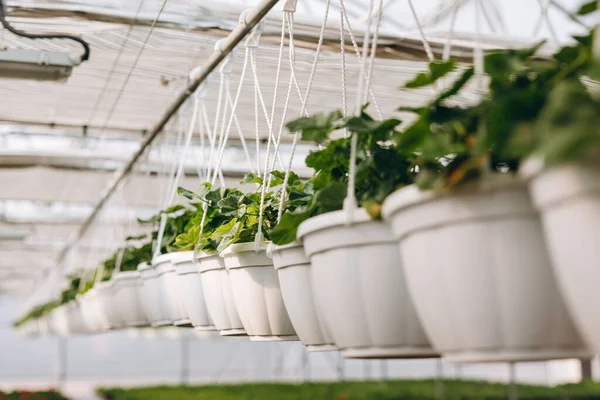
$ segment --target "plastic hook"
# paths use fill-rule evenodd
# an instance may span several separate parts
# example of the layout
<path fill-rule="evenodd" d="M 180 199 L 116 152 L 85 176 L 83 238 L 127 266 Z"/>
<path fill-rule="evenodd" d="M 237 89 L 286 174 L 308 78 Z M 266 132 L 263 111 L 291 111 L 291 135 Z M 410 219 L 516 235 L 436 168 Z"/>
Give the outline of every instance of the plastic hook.
<path fill-rule="evenodd" d="M 257 48 L 259 45 L 261 36 L 264 31 L 265 27 L 265 21 L 263 18 L 252 30 L 248 36 L 245 42 L 245 46 L 248 48 Z M 247 17 L 252 10 L 248 9 L 241 13 L 239 20 L 239 24 L 247 24 Z"/>
<path fill-rule="evenodd" d="M 297 2 L 297 0 L 286 0 L 284 4 L 283 5 L 283 12 L 287 12 L 294 13 L 296 12 Z"/>
<path fill-rule="evenodd" d="M 219 72 L 223 74 L 231 74 L 236 54 L 236 49 L 233 49 L 225 58 L 221 64 L 220 69 L 219 67 Z M 221 39 L 215 43 L 214 50 L 216 52 L 224 52 L 225 48 L 225 39 Z"/>

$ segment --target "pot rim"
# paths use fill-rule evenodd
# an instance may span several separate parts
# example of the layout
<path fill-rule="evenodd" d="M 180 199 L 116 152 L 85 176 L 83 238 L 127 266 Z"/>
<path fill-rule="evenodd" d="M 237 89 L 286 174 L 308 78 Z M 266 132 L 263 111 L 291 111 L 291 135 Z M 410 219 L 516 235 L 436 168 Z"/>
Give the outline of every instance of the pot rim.
<path fill-rule="evenodd" d="M 363 223 L 372 221 L 372 219 L 368 213 L 364 208 L 358 207 L 354 210 L 352 221 L 348 222 L 347 215 L 348 215 L 346 210 L 339 210 L 323 214 L 310 218 L 299 225 L 297 233 L 297 240 L 300 241 L 308 234 L 314 232 L 337 226 L 351 226 L 358 223 Z"/>
<path fill-rule="evenodd" d="M 189 263 L 193 262 L 194 251 L 181 251 L 183 252 L 170 253 L 171 257 L 170 261 L 173 265 L 178 264 Z"/>
<path fill-rule="evenodd" d="M 119 271 L 114 274 L 113 279 L 118 280 L 136 279 L 140 277 L 141 275 L 140 271 L 136 270 L 134 271 Z"/>
<path fill-rule="evenodd" d="M 266 252 L 268 257 L 273 258 L 273 253 L 279 251 L 295 248 L 299 247 L 303 247 L 303 243 L 300 240 L 296 240 L 292 242 L 284 245 L 277 245 L 271 242 L 268 244 Z"/>
<path fill-rule="evenodd" d="M 198 272 L 202 274 L 202 273 L 210 271 L 221 270 L 226 270 L 223 259 L 218 252 L 213 252 L 209 253 L 198 253 L 196 261 L 197 263 Z M 214 258 L 218 260 L 217 263 L 222 264 L 217 267 L 212 266 L 208 267 L 206 265 L 207 263 L 202 261 L 209 259 L 210 258 Z"/>
<path fill-rule="evenodd" d="M 176 253 L 169 253 L 165 254 L 162 254 L 157 256 L 152 262 L 152 266 L 155 267 L 159 266 L 159 265 L 171 262 L 172 258 L 172 256 Z"/>
<path fill-rule="evenodd" d="M 270 242 L 266 241 L 256 244 L 255 242 L 239 243 L 233 244 L 224 250 L 219 253 L 220 256 L 224 258 L 238 253 L 251 252 L 257 252 L 266 251 Z"/>
<path fill-rule="evenodd" d="M 501 191 L 512 188 L 522 187 L 527 183 L 517 175 L 512 175 L 509 173 L 495 173 L 483 179 L 479 179 L 475 181 L 466 183 L 455 189 L 440 192 L 432 191 L 422 191 L 414 184 L 398 189 L 387 197 L 382 206 L 382 215 L 385 220 L 389 219 L 394 214 L 400 210 L 405 209 L 423 204 L 450 197 L 457 194 L 488 194 Z"/>

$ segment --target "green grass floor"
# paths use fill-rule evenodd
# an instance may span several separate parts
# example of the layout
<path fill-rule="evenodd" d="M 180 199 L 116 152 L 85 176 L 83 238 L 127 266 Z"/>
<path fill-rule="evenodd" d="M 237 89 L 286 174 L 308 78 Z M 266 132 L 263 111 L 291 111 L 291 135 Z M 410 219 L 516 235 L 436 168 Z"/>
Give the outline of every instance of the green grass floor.
<path fill-rule="evenodd" d="M 496 400 L 508 398 L 508 387 L 503 384 L 484 382 L 449 380 L 443 383 L 443 397 L 437 396 L 439 387 L 434 380 L 403 380 L 384 383 L 378 382 L 348 382 L 292 384 L 258 384 L 222 385 L 190 387 L 157 387 L 130 389 L 99 389 L 98 394 L 106 400 L 435 400 L 441 398 L 445 400 L 458 400 L 479 399 Z M 518 399 L 543 400 L 547 399 L 566 400 L 600 399 L 600 383 L 586 382 L 579 384 L 554 387 L 547 387 L 528 385 L 517 385 Z"/>

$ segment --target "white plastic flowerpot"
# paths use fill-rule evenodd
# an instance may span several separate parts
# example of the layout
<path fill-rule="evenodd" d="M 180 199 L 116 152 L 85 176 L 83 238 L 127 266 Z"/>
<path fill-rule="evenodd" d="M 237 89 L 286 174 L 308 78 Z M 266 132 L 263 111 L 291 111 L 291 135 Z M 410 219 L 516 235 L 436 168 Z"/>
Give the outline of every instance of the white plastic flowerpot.
<path fill-rule="evenodd" d="M 115 283 L 115 288 L 113 293 L 114 303 L 117 304 L 117 315 L 120 327 L 124 328 L 129 327 L 140 327 L 149 325 L 149 321 L 144 311 L 141 298 L 142 296 L 143 284 L 141 278 L 141 273 L 137 271 L 116 272 L 114 277 Z"/>
<path fill-rule="evenodd" d="M 211 254 L 201 253 L 197 257 L 197 268 L 201 275 L 201 282 L 205 299 L 207 310 L 215 327 L 219 332 L 221 336 L 246 336 L 246 332 L 243 325 L 236 308 L 229 273 L 226 268 L 224 259 L 216 253 Z"/>
<path fill-rule="evenodd" d="M 178 277 L 180 288 L 180 294 L 186 313 L 195 329 L 201 331 L 214 331 L 215 327 L 211 319 L 207 309 L 202 286 L 202 278 L 199 272 L 198 267 L 193 261 L 194 251 L 186 251 L 188 252 L 173 253 L 171 261 L 175 268 Z"/>
<path fill-rule="evenodd" d="M 186 312 L 181 294 L 181 286 L 174 267 L 171 261 L 173 254 L 165 254 L 157 257 L 153 262 L 153 266 L 156 268 L 158 277 L 162 288 L 162 301 L 167 307 L 169 318 L 174 326 L 186 326 L 192 324 Z"/>
<path fill-rule="evenodd" d="M 600 277 L 600 164 L 581 163 L 563 166 L 536 174 L 530 182 L 530 191 L 534 202 L 541 215 L 546 240 L 559 285 L 569 309 L 583 337 L 596 353 L 600 351 L 600 322 L 598 288 Z"/>
<path fill-rule="evenodd" d="M 58 336 L 62 337 L 66 337 L 70 336 L 69 321 L 69 316 L 67 306 L 63 305 L 58 307 L 52 311 L 51 316 L 51 328 L 52 332 Z"/>
<path fill-rule="evenodd" d="M 103 310 L 98 290 L 95 286 L 82 295 L 78 298 L 80 305 L 84 324 L 89 332 L 101 332 L 110 329 L 110 326 L 103 311 Z"/>
<path fill-rule="evenodd" d="M 397 245 L 387 225 L 379 221 L 373 221 L 364 209 L 356 209 L 352 215 L 352 224 L 348 223 L 348 214 L 344 210 L 325 214 L 306 220 L 298 229 L 298 238 L 303 241 L 306 253 L 310 257 L 312 281 L 316 306 L 320 310 L 322 318 L 336 345 L 346 358 L 376 359 L 381 358 L 427 358 L 440 356 L 431 346 L 419 321 L 407 288 Z"/>
<path fill-rule="evenodd" d="M 332 337 L 319 319 L 318 310 L 315 304 L 311 279 L 311 266 L 310 261 L 304 250 L 304 246 L 297 242 L 282 246 L 270 245 L 268 252 L 272 257 L 275 269 L 278 273 L 282 296 L 291 321 L 296 333 L 309 352 L 328 351 L 337 350 Z"/>
<path fill-rule="evenodd" d="M 88 331 L 83 319 L 82 311 L 80 305 L 78 301 L 73 301 L 66 305 L 68 318 L 68 330 L 71 335 L 78 335 L 88 333 Z"/>
<path fill-rule="evenodd" d="M 114 300 L 114 281 L 112 280 L 102 282 L 95 284 L 98 292 L 98 305 L 100 313 L 104 315 L 110 329 L 118 329 L 121 324 L 117 309 L 119 305 Z"/>
<path fill-rule="evenodd" d="M 282 341 L 299 340 L 294 330 L 283 301 L 278 276 L 273 266 L 273 262 L 266 254 L 267 243 L 258 245 L 258 252 L 255 243 L 244 243 L 233 245 L 221 252 L 226 267 L 229 272 L 235 305 L 244 327 L 251 340 L 258 341 Z"/>
<path fill-rule="evenodd" d="M 170 319 L 169 310 L 166 304 L 163 300 L 163 286 L 158 274 L 158 269 L 147 263 L 143 263 L 138 266 L 142 279 L 142 305 L 146 315 L 152 326 L 157 327 L 171 325 L 173 321 Z"/>
<path fill-rule="evenodd" d="M 401 189 L 390 196 L 383 206 L 384 217 L 391 224 L 394 237 L 398 240 L 405 268 L 408 285 L 419 315 L 432 343 L 452 362 L 517 362 L 572 358 L 585 358 L 590 355 L 574 326 L 566 309 L 552 273 L 538 215 L 533 208 L 525 185 L 509 177 L 495 176 L 442 195 L 421 192 L 414 186 Z"/>

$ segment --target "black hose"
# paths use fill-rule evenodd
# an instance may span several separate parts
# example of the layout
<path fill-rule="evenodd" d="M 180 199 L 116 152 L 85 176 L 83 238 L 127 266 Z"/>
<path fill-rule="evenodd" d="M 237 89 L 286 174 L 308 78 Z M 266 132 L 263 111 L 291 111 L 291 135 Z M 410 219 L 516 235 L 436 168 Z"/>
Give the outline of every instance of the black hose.
<path fill-rule="evenodd" d="M 88 43 L 79 37 L 67 35 L 36 34 L 30 34 L 16 29 L 10 25 L 6 19 L 4 0 L 0 0 L 0 23 L 10 32 L 18 36 L 31 39 L 66 39 L 75 41 L 79 43 L 83 46 L 84 50 L 84 54 L 80 57 L 80 63 L 88 60 L 90 56 L 90 47 Z"/>

